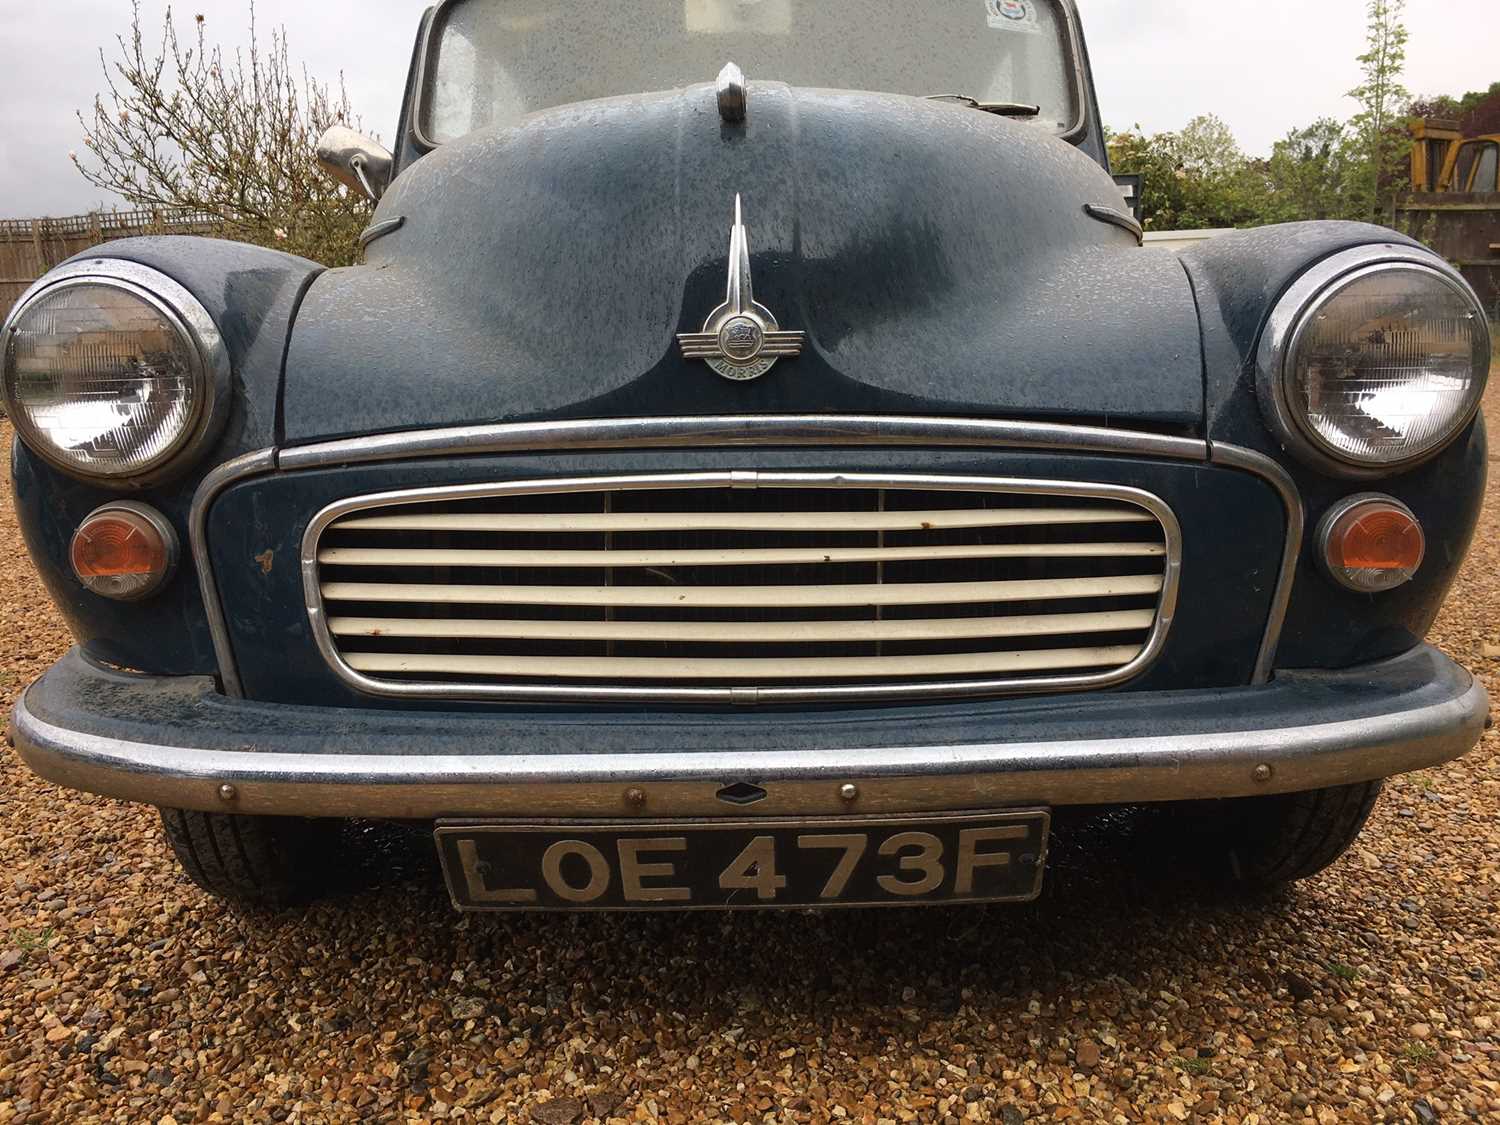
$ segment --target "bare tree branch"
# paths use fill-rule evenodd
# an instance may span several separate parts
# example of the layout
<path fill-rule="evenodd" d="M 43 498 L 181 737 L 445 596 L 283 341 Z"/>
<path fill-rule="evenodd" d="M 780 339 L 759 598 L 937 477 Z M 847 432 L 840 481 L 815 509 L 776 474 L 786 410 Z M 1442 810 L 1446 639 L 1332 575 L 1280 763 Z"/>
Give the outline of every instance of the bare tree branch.
<path fill-rule="evenodd" d="M 117 56 L 112 63 L 100 52 L 105 88 L 95 99 L 90 117 L 78 114 L 89 159 L 74 159 L 87 182 L 145 208 L 185 208 L 210 214 L 223 223 L 228 237 L 281 249 L 333 265 L 347 264 L 356 258 L 358 234 L 368 222 L 372 204 L 323 175 L 313 156 L 317 136 L 334 123 L 358 127 L 341 76 L 336 89 L 292 68 L 285 29 L 274 29 L 267 44 L 261 42 L 253 2 L 249 8 L 250 47 L 227 57 L 218 45 L 209 43 L 204 15 L 195 16 L 195 38 L 185 47 L 169 7 L 157 46 L 147 47 L 138 0 L 134 0 L 130 34 L 117 38 Z"/>

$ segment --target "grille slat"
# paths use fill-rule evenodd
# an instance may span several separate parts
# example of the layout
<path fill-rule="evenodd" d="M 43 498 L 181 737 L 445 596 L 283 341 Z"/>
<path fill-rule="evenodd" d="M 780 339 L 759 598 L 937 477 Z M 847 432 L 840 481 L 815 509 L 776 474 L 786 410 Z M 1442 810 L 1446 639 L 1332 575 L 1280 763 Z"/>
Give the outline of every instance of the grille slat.
<path fill-rule="evenodd" d="M 1141 645 L 1091 648 L 896 657 L 806 658 L 694 658 L 694 679 L 762 679 L 770 677 L 876 677 L 985 674 L 1093 668 L 1124 664 L 1140 653 Z M 565 657 L 536 658 L 504 656 L 353 653 L 345 658 L 358 671 L 530 677 L 661 679 L 677 676 L 679 658 Z"/>
<path fill-rule="evenodd" d="M 673 608 L 755 608 L 772 605 L 833 607 L 962 604 L 1121 596 L 1159 593 L 1163 579 L 1157 575 L 1004 582 L 765 586 L 628 587 L 624 586 L 541 586 L 425 585 L 390 583 L 331 582 L 322 587 L 324 598 L 331 601 L 487 604 L 491 605 L 577 605 Z"/>
<path fill-rule="evenodd" d="M 1069 558 L 1162 557 L 1165 553 L 1164 545 L 1149 543 L 1069 543 L 1063 544 L 960 545 L 935 547 L 811 548 L 777 550 L 759 549 L 712 551 L 676 550 L 623 550 L 611 551 L 443 549 L 335 548 L 319 551 L 319 563 L 347 566 L 454 567 L 553 567 L 566 568 L 759 565 L 1015 558 Z"/>
<path fill-rule="evenodd" d="M 994 618 L 950 618 L 925 620 L 728 622 L 570 621 L 425 619 L 407 618 L 331 618 L 328 626 L 335 636 L 366 637 L 566 640 L 676 641 L 686 643 L 794 643 L 943 640 L 1057 636 L 1148 630 L 1156 616 L 1148 609 L 1102 613 Z"/>
<path fill-rule="evenodd" d="M 733 530 L 779 531 L 794 530 L 827 531 L 922 531 L 953 528 L 1111 524 L 1150 522 L 1152 516 L 1139 510 L 1122 509 L 1019 509 L 863 512 L 705 512 L 465 514 L 444 513 L 352 519 L 338 525 L 346 530 L 561 532 Z"/>
<path fill-rule="evenodd" d="M 1106 485 L 952 478 L 803 477 L 772 472 L 461 486 L 347 501 L 318 516 L 305 539 L 309 603 L 326 655 L 369 690 L 457 697 L 523 697 L 527 691 L 733 701 L 816 698 L 819 692 L 872 697 L 1104 686 L 1127 677 L 1159 650 L 1175 599 L 1180 551 L 1176 521 L 1160 500 L 1135 490 Z"/>

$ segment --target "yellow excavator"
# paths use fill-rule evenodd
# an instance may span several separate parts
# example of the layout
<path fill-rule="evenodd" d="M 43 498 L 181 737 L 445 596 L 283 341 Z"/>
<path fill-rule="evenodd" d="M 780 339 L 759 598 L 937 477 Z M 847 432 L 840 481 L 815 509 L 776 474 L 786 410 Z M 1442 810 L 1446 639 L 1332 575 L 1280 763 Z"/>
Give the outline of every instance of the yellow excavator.
<path fill-rule="evenodd" d="M 1491 193 L 1500 191 L 1500 133 L 1464 138 L 1456 121 L 1431 118 L 1411 122 L 1413 142 L 1411 157 L 1412 191 L 1423 192 Z"/>
<path fill-rule="evenodd" d="M 1500 134 L 1464 137 L 1458 121 L 1431 118 L 1412 121 L 1411 191 L 1396 195 L 1390 224 L 1418 238 L 1457 266 L 1478 292 L 1492 319 L 1500 324 Z"/>

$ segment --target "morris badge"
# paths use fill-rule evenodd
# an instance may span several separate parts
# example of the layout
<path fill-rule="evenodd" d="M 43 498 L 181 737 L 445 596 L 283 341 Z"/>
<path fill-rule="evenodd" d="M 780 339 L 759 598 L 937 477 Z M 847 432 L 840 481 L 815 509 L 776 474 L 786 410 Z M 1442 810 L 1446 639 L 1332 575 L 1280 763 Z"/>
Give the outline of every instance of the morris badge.
<path fill-rule="evenodd" d="M 737 381 L 754 380 L 769 372 L 779 358 L 792 358 L 801 354 L 806 334 L 800 331 L 781 331 L 773 313 L 753 300 L 750 257 L 747 232 L 742 220 L 741 200 L 737 195 L 729 255 L 728 288 L 725 302 L 711 313 L 701 333 L 682 333 L 677 336 L 684 358 L 705 360 L 713 370 L 724 378 Z"/>

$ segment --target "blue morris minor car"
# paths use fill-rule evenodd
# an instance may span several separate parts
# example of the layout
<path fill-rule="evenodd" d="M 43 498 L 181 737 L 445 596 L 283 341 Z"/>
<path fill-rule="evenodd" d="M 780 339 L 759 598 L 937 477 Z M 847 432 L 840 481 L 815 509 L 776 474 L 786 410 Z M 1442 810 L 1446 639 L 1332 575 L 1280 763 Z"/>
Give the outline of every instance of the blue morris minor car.
<path fill-rule="evenodd" d="M 380 199 L 360 267 L 333 270 L 265 249 L 191 237 L 117 241 L 54 269 L 14 308 L 0 339 L 17 505 L 33 560 L 79 643 L 23 695 L 9 729 L 24 760 L 57 784 L 155 805 L 186 872 L 209 892 L 251 904 L 287 904 L 320 891 L 345 819 L 429 824 L 456 906 L 473 909 L 727 908 L 1025 900 L 1039 892 L 1054 808 L 1159 804 L 1178 833 L 1244 886 L 1276 884 L 1318 872 L 1354 840 L 1387 776 L 1452 760 L 1476 744 L 1489 714 L 1483 687 L 1423 639 L 1467 551 L 1483 493 L 1489 328 L 1473 292 L 1445 261 L 1390 229 L 1331 221 L 1233 233 L 1178 256 L 1147 248 L 1111 177 L 1079 19 L 1071 0 L 641 0 L 606 10 L 565 0 L 444 0 L 423 17 L 394 154 L 344 128 L 326 136 L 319 156 L 352 189 Z"/>

